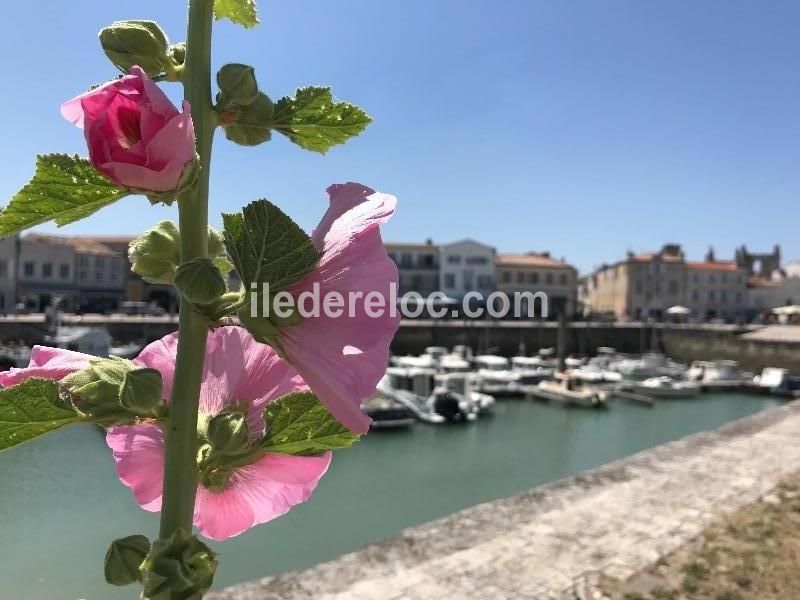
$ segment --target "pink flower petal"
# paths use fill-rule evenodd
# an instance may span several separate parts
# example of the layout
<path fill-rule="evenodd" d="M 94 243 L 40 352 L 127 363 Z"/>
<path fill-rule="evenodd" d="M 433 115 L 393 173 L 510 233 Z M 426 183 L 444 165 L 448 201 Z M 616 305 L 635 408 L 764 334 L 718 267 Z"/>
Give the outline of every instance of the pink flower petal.
<path fill-rule="evenodd" d="M 163 432 L 159 426 L 152 424 L 138 424 L 140 425 L 113 427 L 107 431 L 106 440 L 116 463 L 117 472 L 121 481 L 131 489 L 137 501 L 145 511 L 158 512 L 161 508 L 163 488 L 164 448 Z"/>
<path fill-rule="evenodd" d="M 294 506 L 307 500 L 330 465 L 331 453 L 316 457 L 299 457 L 275 454 L 268 454 L 257 462 L 239 469 L 232 475 L 228 487 L 220 493 L 214 493 L 199 487 L 196 505 L 195 524 L 203 535 L 217 541 L 238 535 L 253 526 L 270 521 L 286 513 Z"/>
<path fill-rule="evenodd" d="M 88 368 L 92 356 L 68 350 L 37 345 L 33 347 L 28 368 L 13 368 L 5 372 L 0 372 L 0 385 L 6 387 L 12 386 L 34 377 L 56 380 L 59 380 L 76 371 Z"/>
<path fill-rule="evenodd" d="M 162 377 L 162 396 L 166 401 L 170 397 L 173 383 L 175 366 L 175 360 L 177 353 L 177 344 L 178 338 L 177 333 L 173 333 L 147 345 L 133 361 L 137 366 L 151 368 L 158 370 Z"/>
<path fill-rule="evenodd" d="M 392 288 L 398 281 L 397 267 L 389 257 L 382 242 L 378 226 L 391 218 L 397 200 L 392 196 L 378 193 L 358 184 L 330 186 L 331 205 L 312 238 L 323 253 L 318 268 L 287 289 L 295 298 L 319 285 L 320 298 L 335 291 L 345 299 L 345 312 L 340 316 L 327 315 L 324 310 L 317 316 L 306 317 L 299 324 L 281 328 L 280 340 L 288 359 L 334 416 L 347 427 L 358 433 L 366 433 L 371 421 L 360 409 L 361 400 L 373 393 L 388 364 L 390 343 L 399 325 L 400 317 L 394 310 Z M 383 298 L 383 308 L 377 317 L 367 311 L 364 300 L 369 294 Z"/>

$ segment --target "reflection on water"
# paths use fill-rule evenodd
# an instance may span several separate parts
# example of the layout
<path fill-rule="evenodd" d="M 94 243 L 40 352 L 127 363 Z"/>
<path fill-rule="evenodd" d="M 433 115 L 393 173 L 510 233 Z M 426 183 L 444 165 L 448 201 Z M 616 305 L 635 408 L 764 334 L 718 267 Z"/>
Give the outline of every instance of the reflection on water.
<path fill-rule="evenodd" d="M 689 401 L 661 401 L 653 409 L 617 403 L 608 411 L 573 410 L 515 400 L 498 402 L 495 417 L 463 426 L 418 426 L 406 432 L 374 432 L 353 449 L 339 453 L 312 500 L 273 523 L 255 529 L 229 542 L 212 544 L 222 557 L 217 583 L 221 586 L 315 564 L 415 525 L 491 499 L 507 496 L 688 434 L 712 428 L 775 404 L 772 400 L 733 394 L 708 395 Z M 115 476 L 112 460 L 99 431 L 87 425 L 64 430 L 31 444 L 8 451 L 0 461 L 0 579 L 3 598 L 114 600 L 138 598 L 137 588 L 111 588 L 102 581 L 102 562 L 109 540 L 138 532 L 153 537 L 158 525 L 157 515 L 143 512 Z"/>

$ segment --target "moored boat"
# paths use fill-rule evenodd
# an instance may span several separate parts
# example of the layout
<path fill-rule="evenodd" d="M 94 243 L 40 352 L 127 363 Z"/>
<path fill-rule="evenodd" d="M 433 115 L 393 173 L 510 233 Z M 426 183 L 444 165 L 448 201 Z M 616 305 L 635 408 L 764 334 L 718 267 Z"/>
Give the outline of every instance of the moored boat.
<path fill-rule="evenodd" d="M 700 386 L 697 382 L 690 381 L 676 380 L 666 376 L 648 378 L 641 382 L 635 382 L 630 385 L 632 391 L 654 398 L 688 398 L 697 396 L 700 391 Z"/>

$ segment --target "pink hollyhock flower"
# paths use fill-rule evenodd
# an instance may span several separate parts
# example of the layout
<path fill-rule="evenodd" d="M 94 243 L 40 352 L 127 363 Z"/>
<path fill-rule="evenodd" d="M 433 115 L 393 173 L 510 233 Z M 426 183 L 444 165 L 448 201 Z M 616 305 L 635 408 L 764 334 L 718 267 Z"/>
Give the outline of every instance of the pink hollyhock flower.
<path fill-rule="evenodd" d="M 193 522 L 204 536 L 217 540 L 226 539 L 284 514 L 295 505 L 307 500 L 330 464 L 331 454 L 313 457 L 300 457 L 270 453 L 251 464 L 235 469 L 223 490 L 215 492 L 198 485 Z M 231 404 L 244 403 L 248 410 L 246 420 L 253 439 L 261 436 L 264 428 L 263 410 L 269 402 L 291 392 L 308 389 L 296 371 L 268 346 L 256 342 L 247 331 L 239 327 L 221 327 L 209 334 L 200 399 L 200 419 L 207 419 Z M 164 440 L 162 429 L 153 423 L 109 428 L 106 439 L 116 462 L 118 476 L 131 490 L 142 508 L 149 511 L 160 511 L 163 488 Z M 147 346 L 135 361 L 138 365 L 154 368 L 161 372 L 166 396 L 172 387 L 178 335 L 172 334 Z"/>
<path fill-rule="evenodd" d="M 56 380 L 60 380 L 73 372 L 90 367 L 89 361 L 92 356 L 72 351 L 38 345 L 33 347 L 28 367 L 22 368 L 13 368 L 8 371 L 0 372 L 0 386 L 9 387 L 23 382 L 31 378 L 40 378 Z"/>
<path fill-rule="evenodd" d="M 91 162 L 96 169 L 121 186 L 146 191 L 165 192 L 177 188 L 185 168 L 195 157 L 195 136 L 188 103 L 183 102 L 183 112 L 179 112 L 160 88 L 138 67 L 132 67 L 127 75 L 92 90 L 62 104 L 61 113 L 68 121 L 84 129 Z"/>
<path fill-rule="evenodd" d="M 319 298 L 324 299 L 328 293 L 339 293 L 344 299 L 344 313 L 338 317 L 322 308 L 317 315 L 306 317 L 297 324 L 280 328 L 279 341 L 286 358 L 298 371 L 320 400 L 339 421 L 356 433 L 366 433 L 372 420 L 360 410 L 361 401 L 373 393 L 388 364 L 390 343 L 399 326 L 400 318 L 392 304 L 396 295 L 390 291 L 398 282 L 398 269 L 384 247 L 379 229 L 394 213 L 397 198 L 373 190 L 356 182 L 329 186 L 330 207 L 310 237 L 322 256 L 315 270 L 287 288 L 299 305 L 298 296 L 319 286 Z M 365 301 L 370 296 L 383 298 L 383 310 L 368 312 Z M 351 297 L 351 291 L 360 295 Z"/>

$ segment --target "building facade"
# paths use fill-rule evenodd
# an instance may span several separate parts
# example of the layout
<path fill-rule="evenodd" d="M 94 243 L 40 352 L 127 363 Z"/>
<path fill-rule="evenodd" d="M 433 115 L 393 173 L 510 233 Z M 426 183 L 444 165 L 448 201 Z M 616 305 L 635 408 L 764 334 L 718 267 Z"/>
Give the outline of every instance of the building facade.
<path fill-rule="evenodd" d="M 548 315 L 553 318 L 559 310 L 563 309 L 568 316 L 572 316 L 576 311 L 577 279 L 577 270 L 564 260 L 553 259 L 548 252 L 540 253 L 531 252 L 526 254 L 496 254 L 496 289 L 513 298 L 515 293 L 524 292 L 536 293 L 541 292 L 547 295 Z M 539 316 L 539 308 L 537 304 L 535 315 Z"/>
<path fill-rule="evenodd" d="M 46 309 L 55 297 L 62 298 L 62 305 L 68 310 L 80 310 L 84 312 L 104 312 L 117 308 L 124 298 L 124 262 L 122 257 L 112 249 L 90 238 L 29 234 L 21 239 L 17 275 L 17 298 L 29 310 L 40 312 Z"/>
<path fill-rule="evenodd" d="M 18 235 L 14 235 L 6 238 L 0 238 L 0 314 L 13 313 L 15 309 L 17 294 L 17 280 L 18 260 L 20 244 L 20 239 Z"/>
<path fill-rule="evenodd" d="M 495 263 L 496 253 L 494 248 L 475 241 L 468 239 L 440 246 L 439 290 L 451 298 L 462 299 L 469 292 L 479 292 L 484 299 L 496 289 L 496 267 Z"/>
<path fill-rule="evenodd" d="M 625 260 L 611 265 L 604 265 L 582 280 L 581 297 L 585 313 L 613 314 L 615 318 L 621 319 L 638 320 L 649 317 L 662 318 L 667 308 L 684 303 L 686 291 L 686 262 L 680 246 L 676 244 L 665 244 L 660 251 L 636 254 L 629 252 Z"/>
<path fill-rule="evenodd" d="M 711 252 L 704 262 L 687 262 L 687 292 L 685 304 L 698 317 L 704 319 L 722 318 L 728 320 L 743 319 L 748 309 L 746 281 L 747 277 L 746 271 L 734 261 L 715 261 Z"/>
<path fill-rule="evenodd" d="M 410 243 L 389 243 L 385 244 L 388 254 L 397 265 L 399 274 L 399 280 L 398 297 L 409 292 L 415 291 L 426 297 L 439 289 L 440 266 L 439 253 L 439 247 L 433 244 L 432 239 L 422 244 Z"/>

